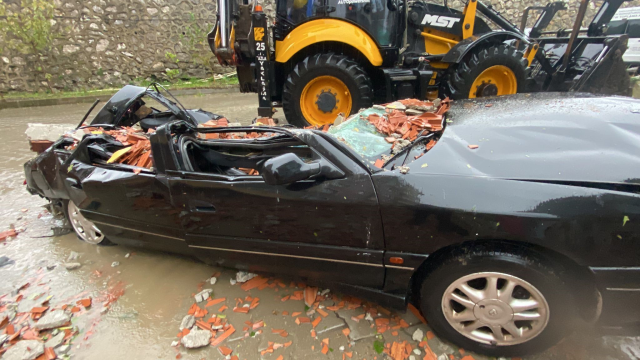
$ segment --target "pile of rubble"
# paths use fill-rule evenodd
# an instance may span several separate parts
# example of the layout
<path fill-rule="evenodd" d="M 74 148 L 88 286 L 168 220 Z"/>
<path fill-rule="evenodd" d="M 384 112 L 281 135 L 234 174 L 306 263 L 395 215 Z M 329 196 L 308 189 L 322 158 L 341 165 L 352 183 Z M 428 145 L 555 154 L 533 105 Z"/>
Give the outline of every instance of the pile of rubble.
<path fill-rule="evenodd" d="M 274 133 L 264 132 L 226 132 L 222 133 L 202 133 L 198 135 L 204 139 L 249 139 L 274 136 Z M 210 120 L 203 124 L 199 124 L 198 128 L 211 128 L 228 127 L 241 126 L 240 123 L 229 123 L 226 118 L 221 118 L 216 120 Z M 268 118 L 259 118 L 254 121 L 253 125 L 258 126 L 275 126 L 277 125 L 274 119 Z"/>
<path fill-rule="evenodd" d="M 294 340 L 289 340 L 289 332 L 300 334 L 300 330 L 306 330 L 312 340 L 311 351 L 317 351 L 317 358 L 335 350 L 340 351 L 344 360 L 358 357 L 353 347 L 356 341 L 369 337 L 362 334 L 363 328 L 370 328 L 377 334 L 374 349 L 379 354 L 385 354 L 395 360 L 411 360 L 415 359 L 434 360 L 439 359 L 426 342 L 435 336 L 430 331 L 425 335 L 422 329 L 411 330 L 410 335 L 414 342 L 404 341 L 383 342 L 383 335 L 389 338 L 399 337 L 401 332 L 408 332 L 413 325 L 386 309 L 352 296 L 339 296 L 330 292 L 298 282 L 286 283 L 277 278 L 266 277 L 241 271 L 229 280 L 232 286 L 239 286 L 248 295 L 231 300 L 226 297 L 213 297 L 214 289 L 204 289 L 205 286 L 216 284 L 219 272 L 198 286 L 198 293 L 194 295 L 194 302 L 181 322 L 177 340 L 172 343 L 178 353 L 176 358 L 181 358 L 178 348 L 191 349 L 210 346 L 217 348 L 220 354 L 231 360 L 239 359 L 238 351 L 244 346 L 236 343 L 260 336 L 266 336 L 273 341 L 264 341 L 258 350 L 261 356 L 272 354 L 281 360 L 285 358 L 282 351 L 292 345 Z M 272 315 L 287 317 L 295 324 L 295 329 L 277 328 L 269 329 L 264 320 L 255 319 L 253 311 L 260 303 L 258 293 L 267 290 L 271 292 L 262 293 L 261 297 L 268 297 L 279 291 L 284 293 L 278 296 L 283 303 L 300 302 L 294 308 L 304 305 L 304 311 L 273 310 Z M 337 329 L 347 340 L 346 344 L 336 349 L 330 348 L 330 337 L 326 332 Z M 244 320 L 245 325 L 241 330 L 230 325 L 226 314 L 227 310 L 233 310 L 234 322 Z M 409 310 L 417 318 L 418 322 L 426 323 L 415 307 L 410 306 Z M 336 319 L 346 319 L 342 324 L 336 325 Z M 355 336 L 350 326 L 355 326 L 357 332 Z M 246 319 L 238 318 L 246 315 Z"/>
<path fill-rule="evenodd" d="M 94 318 L 99 309 L 99 314 L 104 314 L 117 299 L 124 294 L 124 284 L 120 282 L 109 282 L 107 289 L 99 294 L 94 298 L 90 297 L 87 291 L 66 299 L 55 300 L 53 295 L 47 295 L 48 285 L 42 278 L 46 275 L 42 272 L 39 276 L 28 280 L 11 293 L 0 295 L 0 355 L 3 360 L 20 360 L 25 359 L 52 360 L 58 358 L 68 359 L 71 344 L 80 334 L 80 330 L 73 320 L 92 312 L 94 320 L 89 330 L 84 333 L 82 339 L 87 340 L 93 333 L 95 327 L 99 320 Z"/>
<path fill-rule="evenodd" d="M 437 99 L 433 102 L 410 99 L 402 100 L 385 105 L 378 105 L 373 108 L 384 109 L 387 113 L 381 116 L 377 114 L 372 114 L 368 116 L 368 120 L 382 133 L 389 136 L 386 140 L 391 143 L 397 142 L 398 137 L 403 140 L 414 141 L 421 134 L 425 135 L 431 132 L 438 132 L 442 130 L 442 125 L 443 115 L 450 109 L 450 102 L 448 98 L 441 101 Z"/>

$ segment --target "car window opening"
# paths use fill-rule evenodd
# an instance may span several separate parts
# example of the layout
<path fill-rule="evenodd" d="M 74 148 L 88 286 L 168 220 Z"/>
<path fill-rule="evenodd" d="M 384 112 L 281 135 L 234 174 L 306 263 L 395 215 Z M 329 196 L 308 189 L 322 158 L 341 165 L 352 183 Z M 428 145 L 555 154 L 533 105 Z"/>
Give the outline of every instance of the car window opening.
<path fill-rule="evenodd" d="M 200 139 L 190 136 L 183 136 L 180 140 L 184 165 L 186 171 L 234 176 L 244 176 L 248 175 L 259 176 L 260 167 L 265 161 L 274 157 L 288 153 L 293 153 L 304 161 L 312 161 L 313 153 L 309 147 L 290 137 L 285 137 L 278 143 L 259 144 L 251 143 L 237 143 L 231 140 L 213 141 Z M 218 133 L 217 135 L 229 136 L 228 133 Z"/>
<path fill-rule="evenodd" d="M 164 105 L 149 97 L 145 97 L 135 101 L 125 112 L 120 122 L 120 126 L 129 127 L 139 126 L 144 132 L 148 132 L 150 129 L 154 129 L 171 121 L 179 119 L 173 112 Z"/>

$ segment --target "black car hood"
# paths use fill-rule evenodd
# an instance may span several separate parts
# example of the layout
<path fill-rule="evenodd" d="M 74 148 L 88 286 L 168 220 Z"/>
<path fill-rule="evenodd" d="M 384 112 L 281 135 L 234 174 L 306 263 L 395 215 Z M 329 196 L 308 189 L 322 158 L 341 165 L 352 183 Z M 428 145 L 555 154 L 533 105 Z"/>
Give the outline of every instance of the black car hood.
<path fill-rule="evenodd" d="M 438 174 L 556 182 L 640 183 L 640 101 L 631 98 L 613 97 L 598 97 L 586 94 L 539 93 L 535 94 L 521 94 L 497 98 L 469 100 L 454 102 L 447 116 L 446 128 L 436 146 L 424 156 L 409 164 L 411 173 Z M 468 145 L 478 145 L 477 149 L 470 149 Z"/>

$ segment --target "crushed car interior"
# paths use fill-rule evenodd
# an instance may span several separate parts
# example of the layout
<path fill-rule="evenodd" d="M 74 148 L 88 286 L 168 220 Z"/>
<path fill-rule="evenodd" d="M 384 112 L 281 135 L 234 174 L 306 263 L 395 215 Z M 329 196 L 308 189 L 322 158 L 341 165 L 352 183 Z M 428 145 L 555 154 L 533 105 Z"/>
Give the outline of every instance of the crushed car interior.
<path fill-rule="evenodd" d="M 637 100 L 581 94 L 527 94 L 452 103 L 414 103 L 428 110 L 412 117 L 397 109 L 365 109 L 341 123 L 319 129 L 300 129 L 284 126 L 228 126 L 227 119 L 199 110 L 187 110 L 154 90 L 126 87 L 110 100 L 90 124 L 64 135 L 55 144 L 25 164 L 27 190 L 61 206 L 81 240 L 98 245 L 114 243 L 193 256 L 209 264 L 260 272 L 290 274 L 397 309 L 415 303 L 438 334 L 464 348 L 494 356 L 515 356 L 547 349 L 571 332 L 577 322 L 593 322 L 604 325 L 637 324 L 639 320 L 640 278 L 637 258 L 640 209 L 638 197 L 640 154 Z M 150 119 L 168 122 L 156 127 L 137 126 Z M 167 106 L 168 112 L 142 99 L 146 95 Z"/>

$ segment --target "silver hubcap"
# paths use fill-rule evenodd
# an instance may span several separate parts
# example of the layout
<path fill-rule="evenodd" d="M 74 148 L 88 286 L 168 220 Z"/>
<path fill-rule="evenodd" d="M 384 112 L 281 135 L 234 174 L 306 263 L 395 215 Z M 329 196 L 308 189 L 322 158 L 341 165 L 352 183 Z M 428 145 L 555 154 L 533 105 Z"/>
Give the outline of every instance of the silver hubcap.
<path fill-rule="evenodd" d="M 446 289 L 442 301 L 442 308 L 445 318 L 453 328 L 463 335 L 477 342 L 500 346 L 514 345 L 526 342 L 540 334 L 546 328 L 549 318 L 549 307 L 543 295 L 531 284 L 519 278 L 506 274 L 494 272 L 483 272 L 465 276 L 455 281 Z"/>
<path fill-rule="evenodd" d="M 96 227 L 94 223 L 86 219 L 80 212 L 77 206 L 70 200 L 68 203 L 68 212 L 71 224 L 76 232 L 80 237 L 83 240 L 91 244 L 98 244 L 103 241 L 104 237 L 100 230 Z"/>

